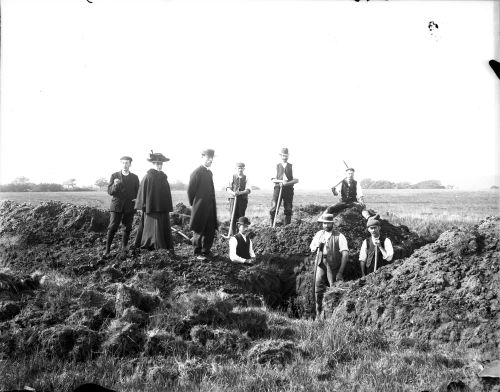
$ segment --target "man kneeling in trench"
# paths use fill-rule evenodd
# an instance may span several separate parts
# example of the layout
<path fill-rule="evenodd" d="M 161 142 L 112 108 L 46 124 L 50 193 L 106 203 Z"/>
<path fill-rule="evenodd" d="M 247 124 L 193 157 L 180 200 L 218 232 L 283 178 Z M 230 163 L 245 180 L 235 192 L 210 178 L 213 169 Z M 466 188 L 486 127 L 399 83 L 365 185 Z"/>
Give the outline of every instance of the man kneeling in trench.
<path fill-rule="evenodd" d="M 321 223 L 324 229 L 317 232 L 310 245 L 311 251 L 317 253 L 315 268 L 315 290 L 316 312 L 317 317 L 320 317 L 323 309 L 322 304 L 327 282 L 331 288 L 335 281 L 339 281 L 343 280 L 343 273 L 348 261 L 348 245 L 345 236 L 334 227 L 334 219 L 333 214 L 324 213 L 317 221 Z"/>

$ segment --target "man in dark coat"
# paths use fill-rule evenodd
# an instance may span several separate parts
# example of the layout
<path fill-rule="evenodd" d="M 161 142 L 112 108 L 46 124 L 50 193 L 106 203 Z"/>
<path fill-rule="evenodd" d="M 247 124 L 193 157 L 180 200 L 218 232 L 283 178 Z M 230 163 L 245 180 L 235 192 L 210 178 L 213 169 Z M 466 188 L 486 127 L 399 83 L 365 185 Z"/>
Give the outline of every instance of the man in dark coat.
<path fill-rule="evenodd" d="M 151 152 L 148 161 L 152 163 L 154 167 L 149 170 L 144 177 L 141 182 L 136 201 L 136 208 L 142 211 L 141 225 L 138 231 L 135 243 L 136 248 L 155 249 L 168 249 L 172 255 L 174 249 L 171 231 L 169 213 L 173 211 L 173 206 L 170 188 L 166 174 L 162 170 L 163 162 L 170 161 L 163 154 Z"/>
<path fill-rule="evenodd" d="M 139 186 L 139 181 L 138 176 L 130 172 L 132 158 L 128 156 L 124 156 L 120 159 L 122 166 L 122 170 L 111 175 L 108 187 L 108 194 L 112 196 L 110 207 L 110 222 L 107 233 L 106 248 L 105 252 L 103 256 L 105 257 L 109 256 L 112 242 L 121 222 L 124 227 L 124 231 L 122 239 L 122 251 L 126 252 L 135 212 L 134 204 Z"/>
<path fill-rule="evenodd" d="M 189 202 L 192 207 L 190 222 L 190 229 L 194 232 L 192 241 L 194 248 L 194 254 L 198 256 L 198 259 L 203 260 L 212 256 L 211 250 L 218 225 L 217 218 L 215 192 L 212 175 L 210 168 L 214 157 L 214 150 L 208 149 L 202 152 L 201 165 L 193 171 L 190 177 L 187 193 Z"/>

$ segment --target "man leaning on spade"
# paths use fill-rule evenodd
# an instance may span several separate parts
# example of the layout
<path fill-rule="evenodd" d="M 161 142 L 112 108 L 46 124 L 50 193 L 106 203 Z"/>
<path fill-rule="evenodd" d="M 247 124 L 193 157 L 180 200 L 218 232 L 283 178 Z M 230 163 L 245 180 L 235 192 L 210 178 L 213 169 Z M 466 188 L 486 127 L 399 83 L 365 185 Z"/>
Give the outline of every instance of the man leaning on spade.
<path fill-rule="evenodd" d="M 316 233 L 310 245 L 310 250 L 316 253 L 315 276 L 315 288 L 316 316 L 320 318 L 323 308 L 323 298 L 327 284 L 331 287 L 335 281 L 343 281 L 343 273 L 346 267 L 349 256 L 349 251 L 347 241 L 344 235 L 337 230 L 334 226 L 334 219 L 333 214 L 324 213 L 318 220 L 322 225 L 323 229 Z"/>
<path fill-rule="evenodd" d="M 132 162 L 132 158 L 128 156 L 124 156 L 119 159 L 122 166 L 121 170 L 112 174 L 108 186 L 108 193 L 112 198 L 110 206 L 110 221 L 107 232 L 106 247 L 103 257 L 109 257 L 111 246 L 114 237 L 120 225 L 123 224 L 124 228 L 122 239 L 122 252 L 127 252 L 128 248 L 128 243 L 135 213 L 135 201 L 139 187 L 139 181 L 138 176 L 130 172 L 130 167 Z"/>
<path fill-rule="evenodd" d="M 230 230 L 229 235 L 233 235 L 237 230 L 234 229 L 239 218 L 245 216 L 246 209 L 248 204 L 248 196 L 251 191 L 251 186 L 245 173 L 244 174 L 245 166 L 244 162 L 238 162 L 236 165 L 236 173 L 232 177 L 231 181 L 226 189 L 229 194 L 230 210 L 230 217 L 232 217 L 230 224 L 231 232 Z"/>
<path fill-rule="evenodd" d="M 270 180 L 274 183 L 273 197 L 272 200 L 272 206 L 269 212 L 270 216 L 271 225 L 274 225 L 274 221 L 282 201 L 283 201 L 285 220 L 285 225 L 290 224 L 293 211 L 294 184 L 298 183 L 298 179 L 293 177 L 293 169 L 292 164 L 288 162 L 289 155 L 288 148 L 282 148 L 280 154 L 282 162 L 278 163 L 276 167 L 276 176 Z"/>
<path fill-rule="evenodd" d="M 381 225 L 379 220 L 373 217 L 370 217 L 367 222 L 367 229 L 370 234 L 370 236 L 365 239 L 362 244 L 359 255 L 360 266 L 363 278 L 367 274 L 373 272 L 377 269 L 390 263 L 394 253 L 392 243 L 390 239 L 381 235 Z"/>
<path fill-rule="evenodd" d="M 240 217 L 237 222 L 238 228 L 238 233 L 230 238 L 229 243 L 229 256 L 231 261 L 246 264 L 253 264 L 255 259 L 255 255 L 252 242 L 248 234 L 250 223 L 249 219 L 246 217 Z"/>

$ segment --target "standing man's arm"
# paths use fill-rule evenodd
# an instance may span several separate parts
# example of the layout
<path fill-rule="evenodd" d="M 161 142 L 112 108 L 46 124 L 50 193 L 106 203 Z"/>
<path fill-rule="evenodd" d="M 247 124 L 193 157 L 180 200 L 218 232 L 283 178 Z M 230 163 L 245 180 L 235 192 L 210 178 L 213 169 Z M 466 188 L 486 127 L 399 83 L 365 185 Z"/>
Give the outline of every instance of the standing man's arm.
<path fill-rule="evenodd" d="M 244 190 L 236 192 L 236 195 L 241 195 L 250 194 L 251 192 L 251 186 L 247 175 L 246 185 Z"/>
<path fill-rule="evenodd" d="M 394 252 L 391 240 L 388 238 L 386 238 L 383 245 L 381 244 L 379 248 L 383 256 L 383 259 L 390 262 L 393 258 Z"/>
<path fill-rule="evenodd" d="M 341 261 L 341 265 L 338 272 L 336 276 L 336 280 L 339 281 L 339 280 L 343 280 L 343 274 L 349 258 L 349 253 L 348 248 L 347 241 L 344 235 L 340 233 L 339 236 L 339 252 L 340 250 L 342 256 Z"/>
<path fill-rule="evenodd" d="M 362 244 L 361 249 L 359 255 L 360 266 L 362 274 L 362 277 L 365 277 L 366 272 L 365 271 L 365 264 L 367 255 L 366 252 L 366 246 L 367 248 L 366 240 L 364 240 Z"/>
<path fill-rule="evenodd" d="M 120 190 L 122 184 L 119 178 L 115 177 L 114 172 L 111 176 L 108 186 L 108 194 L 115 197 Z"/>
<path fill-rule="evenodd" d="M 196 170 L 191 174 L 190 178 L 187 191 L 188 197 L 189 202 L 192 207 L 194 200 L 194 198 L 195 198 L 198 186 L 198 170 Z"/>

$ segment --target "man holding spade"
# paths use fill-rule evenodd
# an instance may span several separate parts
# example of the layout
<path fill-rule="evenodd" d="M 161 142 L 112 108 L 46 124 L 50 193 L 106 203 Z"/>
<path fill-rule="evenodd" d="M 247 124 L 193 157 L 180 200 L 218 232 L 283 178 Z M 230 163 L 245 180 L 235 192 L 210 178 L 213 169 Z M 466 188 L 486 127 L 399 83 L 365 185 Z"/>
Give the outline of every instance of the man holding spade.
<path fill-rule="evenodd" d="M 277 164 L 276 171 L 276 176 L 270 180 L 274 183 L 274 189 L 272 202 L 272 206 L 269 212 L 270 214 L 270 220 L 273 227 L 274 227 L 281 202 L 283 199 L 285 219 L 285 225 L 291 224 L 294 190 L 294 184 L 298 183 L 298 179 L 293 177 L 293 171 L 292 164 L 288 163 L 288 159 L 289 155 L 288 148 L 282 148 L 280 154 L 282 162 Z"/>
<path fill-rule="evenodd" d="M 388 264 L 392 260 L 394 252 L 391 240 L 381 235 L 380 230 L 380 221 L 372 217 L 367 220 L 367 229 L 371 235 L 363 241 L 359 254 L 359 258 L 362 275 L 363 278 L 367 274 L 375 271 L 379 268 Z"/>
<path fill-rule="evenodd" d="M 226 189 L 229 194 L 230 210 L 230 216 L 231 216 L 229 236 L 233 235 L 237 230 L 235 230 L 235 225 L 239 218 L 245 216 L 246 209 L 248 204 L 248 195 L 251 191 L 251 187 L 247 177 L 244 173 L 245 168 L 245 164 L 239 161 L 236 165 L 236 172 L 232 177 L 231 181 Z"/>
<path fill-rule="evenodd" d="M 334 282 L 343 280 L 343 273 L 348 262 L 349 252 L 347 241 L 344 235 L 334 228 L 334 219 L 333 214 L 324 213 L 318 220 L 324 228 L 316 233 L 310 245 L 310 251 L 316 252 L 315 267 L 315 279 L 314 286 L 315 290 L 316 312 L 318 318 L 321 314 L 323 309 L 322 307 L 323 297 L 326 290 L 326 285 L 332 286 Z"/>

